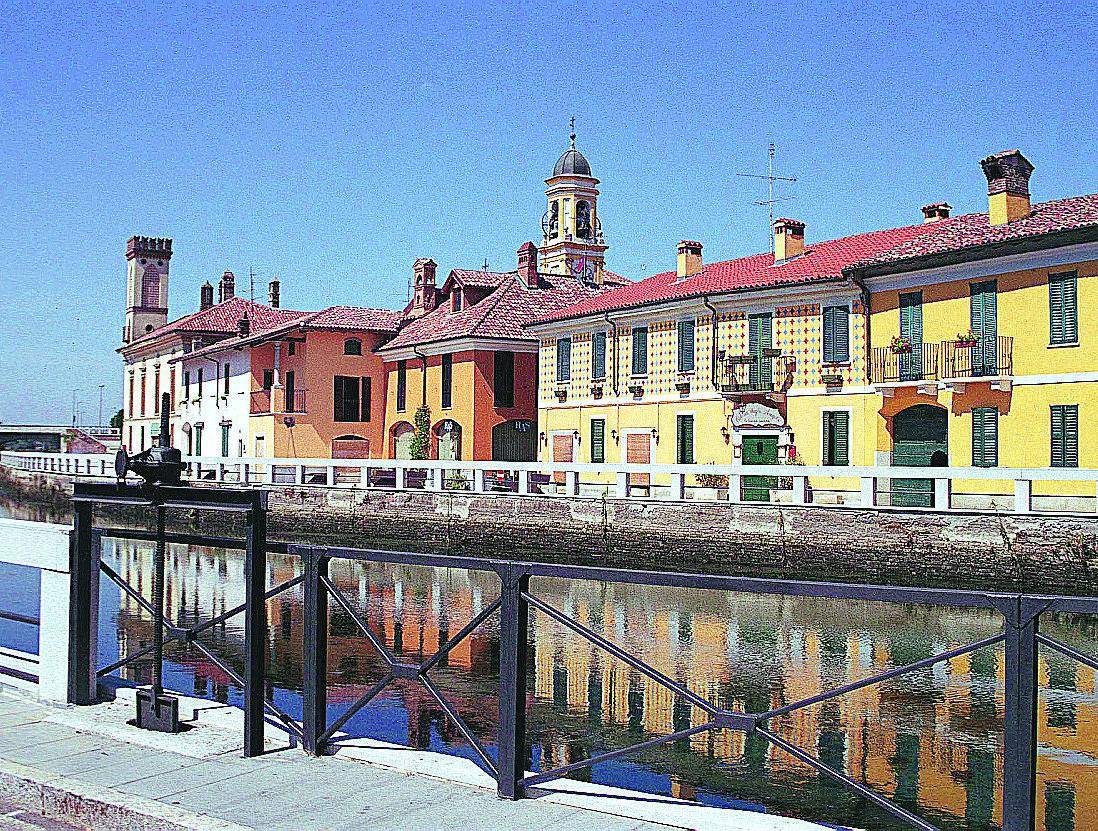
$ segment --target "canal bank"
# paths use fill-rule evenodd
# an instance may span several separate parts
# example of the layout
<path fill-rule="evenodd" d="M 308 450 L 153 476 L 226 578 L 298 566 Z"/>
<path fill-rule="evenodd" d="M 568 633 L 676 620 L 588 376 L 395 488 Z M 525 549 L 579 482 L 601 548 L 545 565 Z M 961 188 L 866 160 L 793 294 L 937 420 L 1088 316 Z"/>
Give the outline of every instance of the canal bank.
<path fill-rule="evenodd" d="M 655 500 L 609 498 L 598 500 L 548 496 L 284 486 L 271 490 L 269 532 L 274 540 L 356 546 L 377 545 L 490 557 L 710 573 L 1067 594 L 1098 594 L 1098 516 L 866 510 L 836 506 L 735 505 L 707 502 L 668 503 Z M 16 499 L 45 505 L 49 510 L 66 511 L 73 477 L 0 468 L 0 487 Z M 216 516 L 172 517 L 176 530 L 228 535 L 240 533 L 227 518 Z M 102 517 L 110 525 L 148 527 L 148 518 L 139 511 L 114 509 Z"/>

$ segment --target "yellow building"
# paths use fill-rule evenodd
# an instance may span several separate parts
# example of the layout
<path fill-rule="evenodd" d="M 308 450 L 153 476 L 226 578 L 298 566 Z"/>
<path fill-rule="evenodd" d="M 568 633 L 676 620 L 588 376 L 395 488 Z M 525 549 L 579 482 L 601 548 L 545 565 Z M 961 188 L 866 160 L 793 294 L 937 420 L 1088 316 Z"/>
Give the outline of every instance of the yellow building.
<path fill-rule="evenodd" d="M 774 223 L 774 252 L 703 265 L 700 242 L 680 242 L 676 268 L 541 318 L 529 328 L 540 337 L 539 388 L 540 458 L 550 461 L 712 464 L 788 463 L 837 467 L 835 477 L 811 477 L 815 502 L 861 500 L 858 482 L 838 469 L 847 466 L 929 465 L 1098 466 L 1098 458 L 1077 439 L 1098 374 L 1091 320 L 1078 316 L 1078 304 L 1098 290 L 1085 279 L 1098 273 L 1098 195 L 1029 205 L 1029 163 L 1015 150 L 985 159 L 990 212 L 951 217 L 946 203 L 926 206 L 919 224 L 806 245 L 804 223 L 782 218 Z M 893 480 L 881 498 L 900 504 L 931 504 L 931 482 Z M 792 499 L 787 483 L 778 478 L 745 477 L 743 499 Z M 660 491 L 671 477 L 630 476 L 630 493 Z M 1045 485 L 1034 495 L 1079 493 L 1078 485 Z M 702 475 L 687 487 L 727 487 L 726 479 Z M 965 487 L 960 486 L 954 504 L 963 504 Z M 1009 480 L 999 490 L 1013 500 Z"/>

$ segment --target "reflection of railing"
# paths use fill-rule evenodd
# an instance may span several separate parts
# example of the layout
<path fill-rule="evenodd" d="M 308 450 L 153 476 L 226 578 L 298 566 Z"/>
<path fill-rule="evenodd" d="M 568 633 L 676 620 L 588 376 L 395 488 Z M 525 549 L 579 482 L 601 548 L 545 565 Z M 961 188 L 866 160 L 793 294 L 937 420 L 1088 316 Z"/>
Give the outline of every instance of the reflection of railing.
<path fill-rule="evenodd" d="M 978 340 L 972 343 L 946 342 L 942 344 L 943 353 L 942 370 L 943 378 L 952 379 L 997 376 L 1009 376 L 1013 374 L 1012 348 L 1013 338 L 1008 336 L 998 336 L 991 338 Z"/>
<path fill-rule="evenodd" d="M 718 356 L 720 390 L 726 394 L 759 393 L 785 393 L 792 385 L 796 369 L 796 357 L 787 355 L 782 355 L 778 349 L 765 349 L 759 354 L 730 355 L 722 351 Z"/>
<path fill-rule="evenodd" d="M 318 756 L 350 739 L 339 730 L 383 691 L 393 685 L 420 684 L 475 751 L 477 761 L 495 779 L 500 797 L 521 798 L 529 788 L 601 764 L 710 732 L 730 731 L 761 739 L 912 828 L 937 831 L 936 827 L 896 801 L 896 781 L 870 784 L 847 775 L 839 762 L 829 762 L 782 735 L 781 718 L 985 649 L 1003 646 L 1003 829 L 1035 828 L 1039 650 L 1042 646 L 1098 671 L 1098 659 L 1039 631 L 1042 613 L 1098 614 L 1098 598 L 1049 596 L 675 573 L 445 555 L 301 545 L 269 546 L 264 537 L 266 509 L 258 502 L 249 511 L 243 603 L 193 627 L 168 626 L 169 638 L 192 644 L 242 688 L 245 705 L 245 756 L 263 751 L 265 709 L 313 755 Z M 713 702 L 713 696 L 661 671 L 597 625 L 545 599 L 536 578 L 773 595 L 984 610 L 1001 616 L 999 631 L 804 697 L 728 709 Z M 530 637 L 531 611 L 545 616 L 655 685 L 690 715 L 666 734 L 650 732 L 643 740 L 528 775 L 526 765 L 528 684 L 533 656 Z M 332 560 L 475 571 L 496 576 L 501 593 L 428 657 L 418 661 L 387 644 L 328 575 Z M 483 742 L 457 710 L 433 674 L 458 645 L 498 614 L 498 728 L 495 747 Z M 303 594 L 302 722 L 293 721 L 273 704 L 266 692 L 268 629 L 266 601 L 299 584 Z M 328 697 L 328 654 L 332 606 L 344 613 L 384 664 L 384 675 L 332 720 L 328 713 L 339 705 Z M 149 532 L 93 527 L 91 507 L 77 499 L 74 558 L 73 620 L 88 622 L 97 606 L 99 568 L 147 612 L 150 605 L 138 591 L 98 559 L 99 541 L 103 535 L 150 539 Z M 241 612 L 246 617 L 246 670 L 238 674 L 199 643 L 197 636 Z M 267 550 L 277 548 L 302 563 L 297 577 L 268 589 Z M 213 546 L 240 545 L 237 540 L 169 532 L 167 542 Z M 76 662 L 94 655 L 95 631 L 86 625 L 74 632 Z M 102 675 L 148 654 L 150 646 L 98 671 Z M 113 499 L 119 490 L 100 486 L 103 499 Z"/>
<path fill-rule="evenodd" d="M 270 389 L 263 389 L 251 392 L 250 405 L 250 414 L 266 414 L 271 412 L 272 398 L 272 393 Z"/>
<path fill-rule="evenodd" d="M 873 381 L 877 383 L 934 380 L 938 379 L 939 365 L 939 345 L 932 343 L 914 343 L 908 352 L 896 352 L 890 347 L 878 347 L 873 349 Z"/>
<path fill-rule="evenodd" d="M 251 392 L 250 409 L 251 414 L 265 414 L 276 411 L 271 408 L 282 402 L 283 408 L 277 412 L 296 413 L 306 413 L 306 390 L 298 389 L 292 391 L 280 389 L 263 389 Z"/>

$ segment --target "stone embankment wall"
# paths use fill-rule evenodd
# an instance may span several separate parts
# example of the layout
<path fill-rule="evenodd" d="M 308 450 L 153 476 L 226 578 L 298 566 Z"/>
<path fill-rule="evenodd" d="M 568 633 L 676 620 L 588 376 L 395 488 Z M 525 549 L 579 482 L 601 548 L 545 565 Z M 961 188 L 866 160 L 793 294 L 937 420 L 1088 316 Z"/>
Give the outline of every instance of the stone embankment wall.
<path fill-rule="evenodd" d="M 490 557 L 558 561 L 609 566 L 774 577 L 956 587 L 1044 593 L 1098 594 L 1098 517 L 868 511 L 852 508 L 655 502 L 627 499 L 588 500 L 553 497 L 285 488 L 271 492 L 269 530 L 272 539 L 361 547 L 396 547 Z M 68 477 L 0 469 L 0 486 L 21 499 L 63 502 L 72 488 Z M 176 528 L 228 535 L 239 533 L 224 516 L 210 513 L 175 517 Z M 147 526 L 148 518 L 137 510 L 113 510 L 101 518 L 106 524 Z"/>

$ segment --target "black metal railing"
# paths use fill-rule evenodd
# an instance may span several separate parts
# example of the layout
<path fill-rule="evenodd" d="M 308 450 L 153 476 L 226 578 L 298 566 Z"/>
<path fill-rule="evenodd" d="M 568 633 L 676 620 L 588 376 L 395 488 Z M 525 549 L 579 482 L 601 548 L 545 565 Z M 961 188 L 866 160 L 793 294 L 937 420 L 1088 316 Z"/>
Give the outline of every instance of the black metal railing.
<path fill-rule="evenodd" d="M 1008 376 L 1013 375 L 1013 357 L 1012 352 L 1013 338 L 1008 336 L 997 336 L 972 342 L 950 341 L 942 343 L 942 378 L 951 379 Z"/>
<path fill-rule="evenodd" d="M 250 414 L 268 414 L 273 412 L 306 413 L 306 390 L 301 389 L 289 390 L 271 388 L 252 391 L 250 395 Z M 280 402 L 283 410 L 273 410 Z"/>
<path fill-rule="evenodd" d="M 748 393 L 779 394 L 786 393 L 793 384 L 796 368 L 796 357 L 782 354 L 777 349 L 768 349 L 759 354 L 732 355 L 721 352 L 718 356 L 718 381 L 722 394 L 733 395 Z"/>
<path fill-rule="evenodd" d="M 418 682 L 472 747 L 482 767 L 494 777 L 500 797 L 521 798 L 529 788 L 591 766 L 713 730 L 731 730 L 761 738 L 909 826 L 924 831 L 939 830 L 892 799 L 782 737 L 771 724 L 775 719 L 985 648 L 1004 645 L 1004 736 L 1003 831 L 1033 831 L 1036 807 L 1038 648 L 1045 647 L 1098 671 L 1098 659 L 1039 631 L 1040 616 L 1047 612 L 1098 614 L 1098 598 L 1052 596 L 659 572 L 417 553 L 291 544 L 272 546 L 265 539 L 265 509 L 243 497 L 229 509 L 246 511 L 245 602 L 193 627 L 168 624 L 167 639 L 192 644 L 245 690 L 245 756 L 257 755 L 263 748 L 265 712 L 315 756 L 340 743 L 340 729 L 382 691 L 399 680 Z M 811 696 L 759 711 L 724 709 L 542 598 L 530 585 L 534 576 L 660 587 L 675 587 L 808 598 L 826 598 L 993 610 L 1003 617 L 1000 632 Z M 525 770 L 527 679 L 532 656 L 530 617 L 533 609 L 650 679 L 703 714 L 702 723 L 533 774 Z M 329 576 L 329 564 L 336 560 L 464 569 L 497 575 L 501 596 L 475 616 L 425 660 L 409 663 L 385 645 Z M 498 730 L 495 753 L 479 740 L 430 675 L 456 646 L 498 613 L 500 632 Z M 300 584 L 303 592 L 303 716 L 300 724 L 281 711 L 266 694 L 266 601 Z M 74 655 L 94 655 L 95 574 L 100 570 L 147 611 L 154 612 L 147 600 L 98 557 L 102 536 L 154 539 L 148 532 L 93 527 L 90 500 L 76 501 L 74 577 Z M 351 618 L 363 638 L 385 663 L 386 674 L 331 722 L 328 717 L 328 672 L 329 609 L 334 605 Z M 245 670 L 238 674 L 200 642 L 199 635 L 239 613 L 245 616 Z M 267 583 L 266 552 L 270 548 L 301 559 L 301 575 L 270 588 Z M 167 534 L 168 541 L 239 549 L 241 540 L 186 534 Z M 93 673 L 100 677 L 149 654 L 150 646 Z M 84 693 L 83 704 L 94 700 L 94 683 Z M 179 500 L 175 507 L 210 507 Z M 82 670 L 78 660 L 73 670 L 78 683 Z M 97 486 L 108 499 L 112 486 Z"/>
<path fill-rule="evenodd" d="M 873 381 L 878 383 L 933 380 L 937 380 L 939 376 L 939 345 L 935 343 L 914 343 L 908 351 L 897 352 L 891 347 L 877 347 L 873 349 Z"/>

